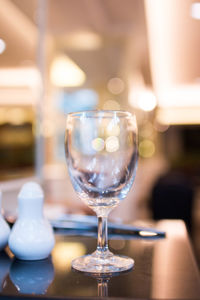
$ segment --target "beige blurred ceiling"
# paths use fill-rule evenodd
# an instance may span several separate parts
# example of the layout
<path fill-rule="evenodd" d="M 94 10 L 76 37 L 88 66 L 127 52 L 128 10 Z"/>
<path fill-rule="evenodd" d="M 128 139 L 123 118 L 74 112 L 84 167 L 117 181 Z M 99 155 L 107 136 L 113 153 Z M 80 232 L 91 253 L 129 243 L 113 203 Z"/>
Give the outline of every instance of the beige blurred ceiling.
<path fill-rule="evenodd" d="M 97 82 L 106 81 L 114 76 L 122 76 L 131 68 L 142 68 L 145 73 L 147 81 L 150 81 L 149 75 L 148 62 L 147 40 L 145 22 L 143 1 L 139 0 L 127 0 L 123 1 L 119 0 L 78 0 L 68 1 L 62 0 L 58 1 L 50 0 L 49 3 L 48 29 L 56 38 L 61 50 L 65 50 L 68 55 L 77 62 L 80 67 L 85 71 L 89 78 L 93 78 Z M 63 48 L 63 41 L 68 39 L 69 34 L 82 31 L 96 33 L 101 37 L 103 44 L 99 49 L 91 51 L 76 51 L 72 49 Z"/>
<path fill-rule="evenodd" d="M 199 58 L 200 48 L 200 21 L 192 19 L 190 15 L 191 4 L 195 1 L 188 0 L 94 0 L 50 0 L 46 2 L 46 9 L 43 13 L 44 18 L 46 12 L 47 22 L 46 31 L 54 40 L 55 51 L 65 53 L 75 61 L 83 70 L 89 79 L 89 83 L 99 85 L 114 76 L 126 76 L 137 71 L 141 72 L 147 85 L 151 85 L 152 81 L 155 87 L 165 84 L 184 84 L 198 82 L 200 75 L 200 62 Z M 7 45 L 6 51 L 0 57 L 0 66 L 18 66 L 29 61 L 35 61 L 37 51 L 37 6 L 45 3 L 41 0 L 0 0 L 0 37 L 6 41 Z M 81 31 L 87 31 L 98 34 L 103 42 L 102 46 L 95 50 L 79 50 L 68 47 L 66 41 L 70 35 Z"/>
<path fill-rule="evenodd" d="M 142 69 L 145 75 L 145 80 L 151 83 L 148 56 L 146 31 L 145 22 L 143 1 L 139 0 L 77 0 L 50 0 L 46 2 L 46 17 L 47 21 L 46 32 L 54 38 L 54 45 L 57 52 L 64 52 L 80 66 L 86 74 L 91 84 L 96 84 L 106 81 L 114 76 L 124 76 L 129 69 L 136 68 Z M 31 0 L 0 0 L 0 38 L 3 38 L 7 44 L 7 49 L 0 57 L 0 66 L 17 66 L 36 59 L 37 15 L 37 4 L 41 5 L 41 1 Z M 70 34 L 75 34 L 78 32 L 91 32 L 97 34 L 102 39 L 102 44 L 99 49 L 91 50 L 79 50 L 66 46 L 66 42 Z"/>

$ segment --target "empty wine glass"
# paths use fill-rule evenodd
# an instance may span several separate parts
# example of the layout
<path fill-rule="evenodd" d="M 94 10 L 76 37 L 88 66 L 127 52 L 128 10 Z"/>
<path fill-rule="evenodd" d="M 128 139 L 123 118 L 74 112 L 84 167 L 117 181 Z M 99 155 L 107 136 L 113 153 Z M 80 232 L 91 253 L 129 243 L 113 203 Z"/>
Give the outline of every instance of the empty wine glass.
<path fill-rule="evenodd" d="M 66 156 L 69 174 L 74 188 L 76 192 L 83 202 L 87 205 L 97 214 L 98 220 L 98 237 L 97 248 L 94 253 L 77 258 L 72 261 L 72 267 L 77 270 L 89 273 L 111 273 L 125 271 L 132 268 L 134 263 L 133 259 L 123 256 L 115 255 L 109 251 L 108 247 L 107 228 L 107 218 L 110 211 L 115 207 L 125 198 L 131 187 L 135 177 L 137 161 L 137 126 L 135 116 L 128 112 L 122 111 L 82 111 L 68 114 L 66 126 L 65 145 Z"/>

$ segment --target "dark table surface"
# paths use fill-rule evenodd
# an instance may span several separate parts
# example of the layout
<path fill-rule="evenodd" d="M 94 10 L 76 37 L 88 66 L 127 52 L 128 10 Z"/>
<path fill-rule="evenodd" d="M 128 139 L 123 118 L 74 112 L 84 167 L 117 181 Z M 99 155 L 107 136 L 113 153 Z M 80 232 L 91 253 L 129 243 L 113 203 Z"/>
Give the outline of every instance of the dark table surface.
<path fill-rule="evenodd" d="M 161 239 L 148 240 L 142 239 L 132 239 L 126 240 L 121 237 L 116 239 L 113 236 L 109 241 L 110 250 L 115 253 L 129 256 L 133 258 L 135 262 L 134 268 L 129 272 L 111 277 L 93 277 L 89 275 L 73 271 L 71 268 L 71 260 L 74 258 L 84 254 L 93 252 L 96 247 L 96 239 L 93 237 L 79 236 L 73 236 L 62 234 L 56 234 L 56 244 L 52 252 L 51 257 L 45 260 L 30 262 L 32 261 L 20 261 L 15 259 L 7 248 L 5 252 L 1 252 L 0 257 L 0 298 L 18 298 L 73 299 L 86 298 L 84 299 L 104 297 L 123 299 L 200 299 L 200 278 L 199 273 L 185 226 L 182 221 L 176 220 L 174 221 L 161 221 L 154 224 L 156 228 L 161 229 L 166 231 L 166 237 Z"/>

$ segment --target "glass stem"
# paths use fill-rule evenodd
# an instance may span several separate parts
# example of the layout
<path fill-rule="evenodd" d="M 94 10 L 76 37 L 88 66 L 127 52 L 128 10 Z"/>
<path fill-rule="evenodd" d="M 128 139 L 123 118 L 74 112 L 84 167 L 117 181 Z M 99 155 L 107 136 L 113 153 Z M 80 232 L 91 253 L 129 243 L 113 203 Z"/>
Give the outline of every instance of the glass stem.
<path fill-rule="evenodd" d="M 98 234 L 97 247 L 97 251 L 101 252 L 102 254 L 108 251 L 108 243 L 107 226 L 107 217 L 98 216 Z"/>

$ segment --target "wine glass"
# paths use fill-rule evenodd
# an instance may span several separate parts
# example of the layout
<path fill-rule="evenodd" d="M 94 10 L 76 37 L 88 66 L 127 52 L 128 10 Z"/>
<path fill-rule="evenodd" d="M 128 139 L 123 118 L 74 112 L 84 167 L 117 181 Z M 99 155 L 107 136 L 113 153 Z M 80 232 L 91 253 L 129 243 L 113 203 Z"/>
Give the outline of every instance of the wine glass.
<path fill-rule="evenodd" d="M 133 259 L 123 256 L 115 255 L 109 251 L 108 247 L 107 228 L 107 218 L 110 211 L 120 203 L 125 198 L 131 187 L 135 177 L 137 161 L 137 126 L 135 116 L 128 112 L 122 111 L 103 111 L 87 111 L 71 113 L 67 116 L 65 140 L 65 150 L 69 174 L 74 188 L 76 192 L 83 202 L 87 205 L 96 213 L 98 220 L 98 231 L 97 248 L 94 253 L 77 258 L 72 261 L 72 267 L 77 270 L 89 273 L 112 273 L 124 271 L 131 269 L 134 264 Z"/>

